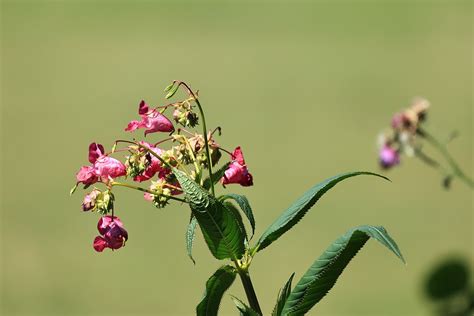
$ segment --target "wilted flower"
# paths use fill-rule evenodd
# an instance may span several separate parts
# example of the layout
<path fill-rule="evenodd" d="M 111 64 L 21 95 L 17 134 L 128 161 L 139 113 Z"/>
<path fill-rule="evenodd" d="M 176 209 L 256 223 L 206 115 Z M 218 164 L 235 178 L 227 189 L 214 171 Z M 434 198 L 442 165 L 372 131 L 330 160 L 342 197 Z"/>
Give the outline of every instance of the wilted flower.
<path fill-rule="evenodd" d="M 395 114 L 392 119 L 391 125 L 395 130 L 400 132 L 405 131 L 414 134 L 417 130 L 420 123 L 425 119 L 427 111 L 430 105 L 429 101 L 423 98 L 417 98 L 413 99 L 411 106 L 407 109 L 402 112 Z"/>
<path fill-rule="evenodd" d="M 157 173 L 164 174 L 164 168 L 160 160 L 154 155 L 147 151 L 140 148 L 136 148 L 136 152 L 127 158 L 127 170 L 129 175 L 133 176 L 134 181 L 142 182 L 150 179 Z M 139 144 L 146 147 L 153 152 L 159 156 L 163 155 L 162 154 L 162 150 L 158 148 L 147 142 L 141 141 Z"/>
<path fill-rule="evenodd" d="M 101 252 L 106 248 L 114 249 L 118 249 L 124 246 L 126 241 L 128 240 L 128 234 L 119 218 L 115 216 L 104 216 L 99 219 L 98 225 L 98 230 L 101 236 L 98 236 L 94 239 L 93 246 L 96 251 Z"/>
<path fill-rule="evenodd" d="M 96 201 L 97 197 L 101 194 L 101 191 L 97 189 L 93 189 L 90 193 L 85 195 L 82 205 L 82 210 L 85 211 L 89 211 L 94 209 L 96 205 Z"/>
<path fill-rule="evenodd" d="M 222 185 L 236 183 L 245 186 L 249 186 L 253 185 L 253 176 L 249 173 L 240 147 L 237 147 L 234 151 L 232 155 L 232 161 L 225 173 L 222 179 Z"/>
<path fill-rule="evenodd" d="M 398 151 L 390 145 L 391 144 L 385 143 L 380 150 L 379 155 L 379 161 L 382 168 L 387 169 L 399 164 L 400 160 L 400 157 Z"/>
<path fill-rule="evenodd" d="M 133 131 L 139 128 L 145 128 L 145 136 L 150 133 L 159 132 L 174 132 L 174 127 L 171 121 L 165 116 L 159 112 L 154 109 L 150 109 L 148 105 L 142 100 L 139 105 L 139 114 L 142 118 L 141 121 L 132 120 L 125 129 L 125 131 Z"/>

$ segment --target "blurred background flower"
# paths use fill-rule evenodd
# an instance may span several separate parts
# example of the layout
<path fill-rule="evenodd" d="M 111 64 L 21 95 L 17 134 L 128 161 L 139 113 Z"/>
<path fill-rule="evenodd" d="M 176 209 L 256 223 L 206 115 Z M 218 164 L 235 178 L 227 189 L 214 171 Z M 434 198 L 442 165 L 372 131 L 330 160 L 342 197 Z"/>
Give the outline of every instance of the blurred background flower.
<path fill-rule="evenodd" d="M 455 126 L 461 135 L 449 148 L 468 174 L 472 174 L 472 3 L 468 1 L 400 1 L 368 2 L 362 1 L 251 3 L 222 2 L 72 1 L 1 1 L 2 174 L 1 217 L 1 314 L 6 315 L 191 315 L 201 296 L 204 282 L 221 264 L 212 258 L 198 233 L 194 249 L 195 267 L 186 256 L 184 237 L 189 210 L 177 202 L 162 211 L 143 201 L 143 196 L 123 189 L 114 205 L 131 238 L 123 249 L 97 254 L 89 242 L 97 232 L 89 215 L 81 211 L 82 195 L 68 196 L 72 176 L 85 161 L 85 149 L 93 140 L 110 148 L 117 136 L 130 137 L 123 129 L 137 114 L 136 102 L 142 98 L 153 104 L 164 103 L 162 89 L 173 79 L 186 80 L 199 90 L 209 126 L 222 126 L 226 145 L 241 145 L 256 181 L 252 190 L 230 185 L 226 191 L 246 194 L 252 204 L 260 232 L 305 189 L 331 175 L 350 170 L 376 170 L 377 149 L 372 139 L 383 124 L 390 125 L 390 115 L 406 107 L 406 102 L 414 95 L 426 96 L 434 106 L 430 110 L 429 128 L 445 136 L 452 131 L 443 128 Z M 273 248 L 260 255 L 253 271 L 254 283 L 264 310 L 270 312 L 279 289 L 293 271 L 299 277 L 319 252 L 350 226 L 382 223 L 396 239 L 409 263 L 406 269 L 374 244 L 356 258 L 328 297 L 312 314 L 336 316 L 414 315 L 430 315 L 432 311 L 419 284 L 442 254 L 456 252 L 472 258 L 472 192 L 459 184 L 447 193 L 439 185 L 439 176 L 417 160 L 390 174 L 393 183 L 380 183 L 364 178 L 342 184 L 322 199 L 318 209 Z M 112 291 L 126 293 L 126 300 L 92 300 Z M 221 315 L 236 315 L 232 301 L 224 298 Z M 243 290 L 236 286 L 230 294 L 244 298 Z M 189 284 L 179 286 L 175 270 Z M 297 240 L 309 240 L 300 246 L 295 246 Z M 151 133 L 146 141 L 156 142 Z"/>

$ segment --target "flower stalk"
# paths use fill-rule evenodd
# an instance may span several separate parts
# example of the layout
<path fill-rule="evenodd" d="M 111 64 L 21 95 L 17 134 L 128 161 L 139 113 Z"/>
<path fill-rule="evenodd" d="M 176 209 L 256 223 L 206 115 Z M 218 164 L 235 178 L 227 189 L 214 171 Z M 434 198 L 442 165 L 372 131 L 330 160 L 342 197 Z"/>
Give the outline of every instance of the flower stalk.
<path fill-rule="evenodd" d="M 433 147 L 437 149 L 442 156 L 443 156 L 450 167 L 451 171 L 448 175 L 454 176 L 458 178 L 471 188 L 474 188 L 474 181 L 464 173 L 458 164 L 451 155 L 444 144 L 437 140 L 432 134 L 428 132 L 424 129 L 419 128 L 418 133 L 428 141 Z"/>
<path fill-rule="evenodd" d="M 263 315 L 262 311 L 260 307 L 258 299 L 254 288 L 252 283 L 248 269 L 243 269 L 238 266 L 237 265 L 237 270 L 244 288 L 250 307 L 256 312 L 260 315 Z"/>

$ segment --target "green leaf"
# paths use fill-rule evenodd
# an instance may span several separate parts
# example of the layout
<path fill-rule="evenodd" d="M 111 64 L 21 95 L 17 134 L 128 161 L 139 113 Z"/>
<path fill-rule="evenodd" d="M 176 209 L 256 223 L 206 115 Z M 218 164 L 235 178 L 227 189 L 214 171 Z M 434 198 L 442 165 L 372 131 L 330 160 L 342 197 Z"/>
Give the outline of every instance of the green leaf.
<path fill-rule="evenodd" d="M 234 200 L 239 206 L 248 219 L 251 225 L 252 231 L 252 238 L 255 230 L 255 220 L 253 214 L 253 212 L 248 200 L 245 196 L 236 194 L 228 194 L 222 196 L 218 198 L 220 201 L 226 201 L 224 200 L 230 199 Z"/>
<path fill-rule="evenodd" d="M 192 255 L 193 241 L 194 241 L 196 225 L 197 225 L 197 221 L 193 214 L 191 214 L 190 222 L 189 223 L 187 227 L 186 234 L 186 244 L 187 254 L 194 264 L 196 263 Z"/>
<path fill-rule="evenodd" d="M 240 313 L 240 316 L 260 316 L 258 313 L 244 303 L 239 299 L 233 296 L 231 296 L 231 297 Z"/>
<path fill-rule="evenodd" d="M 200 227 L 206 242 L 212 254 L 218 259 L 240 259 L 245 251 L 245 231 L 242 230 L 243 224 L 241 218 L 240 219 L 221 202 L 216 199 L 184 173 L 174 168 L 173 171 L 181 187 L 186 194 L 186 198 L 189 202 L 192 212 L 196 219 Z"/>
<path fill-rule="evenodd" d="M 212 174 L 212 182 L 214 185 L 218 183 L 223 176 L 224 176 L 225 172 L 230 164 L 230 162 L 228 162 L 225 164 L 220 168 Z M 207 190 L 209 190 L 211 186 L 211 180 L 209 177 L 205 179 L 203 183 L 203 187 Z"/>
<path fill-rule="evenodd" d="M 71 197 L 73 195 L 76 190 L 78 186 L 78 183 L 76 183 L 71 189 L 69 193 Z"/>
<path fill-rule="evenodd" d="M 232 212 L 236 219 L 236 221 L 239 225 L 242 232 L 244 232 L 244 238 L 245 236 L 244 244 L 246 247 L 248 243 L 247 242 L 248 240 L 246 230 L 242 220 L 242 217 L 239 211 L 235 205 L 228 201 L 224 201 L 223 204 L 227 209 L 228 211 Z"/>
<path fill-rule="evenodd" d="M 221 300 L 223 295 L 227 289 L 231 286 L 234 281 L 236 277 L 236 271 L 231 265 L 227 265 L 220 268 L 208 279 L 203 297 L 199 304 L 197 305 L 196 310 L 197 316 L 217 316 L 218 311 Z"/>
<path fill-rule="evenodd" d="M 371 175 L 380 177 L 389 180 L 389 179 L 379 174 L 368 172 L 349 172 L 332 177 L 314 186 L 305 193 L 287 209 L 272 223 L 262 235 L 258 241 L 254 249 L 258 251 L 264 249 L 290 229 L 301 220 L 311 207 L 329 190 L 342 180 L 359 175 Z"/>
<path fill-rule="evenodd" d="M 287 299 L 290 294 L 291 290 L 291 285 L 293 278 L 295 274 L 293 273 L 290 277 L 289 279 L 283 287 L 279 292 L 277 300 L 277 303 L 274 308 L 272 314 L 272 316 L 281 316 L 282 314 L 283 308 Z"/>
<path fill-rule="evenodd" d="M 335 241 L 326 250 L 310 267 L 303 276 L 290 294 L 283 308 L 282 315 L 303 315 L 322 299 L 334 285 L 340 275 L 351 260 L 364 245 L 370 237 L 374 238 L 391 251 L 405 263 L 404 259 L 397 245 L 384 228 L 379 226 L 361 226 L 352 229 Z"/>

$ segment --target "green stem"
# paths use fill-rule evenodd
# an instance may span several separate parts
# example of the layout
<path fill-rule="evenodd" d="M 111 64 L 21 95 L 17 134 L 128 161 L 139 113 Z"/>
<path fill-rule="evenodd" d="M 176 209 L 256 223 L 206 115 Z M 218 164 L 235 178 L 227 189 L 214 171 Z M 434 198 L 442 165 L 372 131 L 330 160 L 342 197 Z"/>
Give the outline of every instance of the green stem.
<path fill-rule="evenodd" d="M 252 283 L 248 270 L 244 270 L 237 267 L 237 270 L 241 279 L 244 288 L 250 307 L 256 312 L 260 315 L 263 315 Z"/>
<path fill-rule="evenodd" d="M 148 193 L 155 195 L 157 195 L 157 193 L 151 190 L 136 186 L 125 183 L 117 182 L 113 181 L 115 182 L 111 182 L 110 186 L 118 186 L 125 187 Z M 187 203 L 187 201 L 183 199 L 179 198 L 173 196 L 163 195 L 172 200 L 174 200 L 182 202 Z"/>
<path fill-rule="evenodd" d="M 193 98 L 197 105 L 199 109 L 202 121 L 203 129 L 203 134 L 205 142 L 206 155 L 209 173 L 209 178 L 212 179 L 212 160 L 211 162 L 209 143 L 207 135 L 207 128 L 206 124 L 205 117 L 202 107 L 197 97 L 187 84 L 181 81 L 177 81 L 179 85 L 183 85 L 189 93 Z M 211 180 L 211 192 L 214 197 L 215 195 L 214 183 Z"/>
<path fill-rule="evenodd" d="M 474 188 L 474 181 L 465 174 L 451 155 L 447 149 L 445 145 L 440 142 L 433 136 L 424 129 L 419 129 L 419 133 L 434 147 L 442 154 L 452 170 L 452 174 L 457 177 L 461 180 L 465 182 L 470 188 Z"/>

